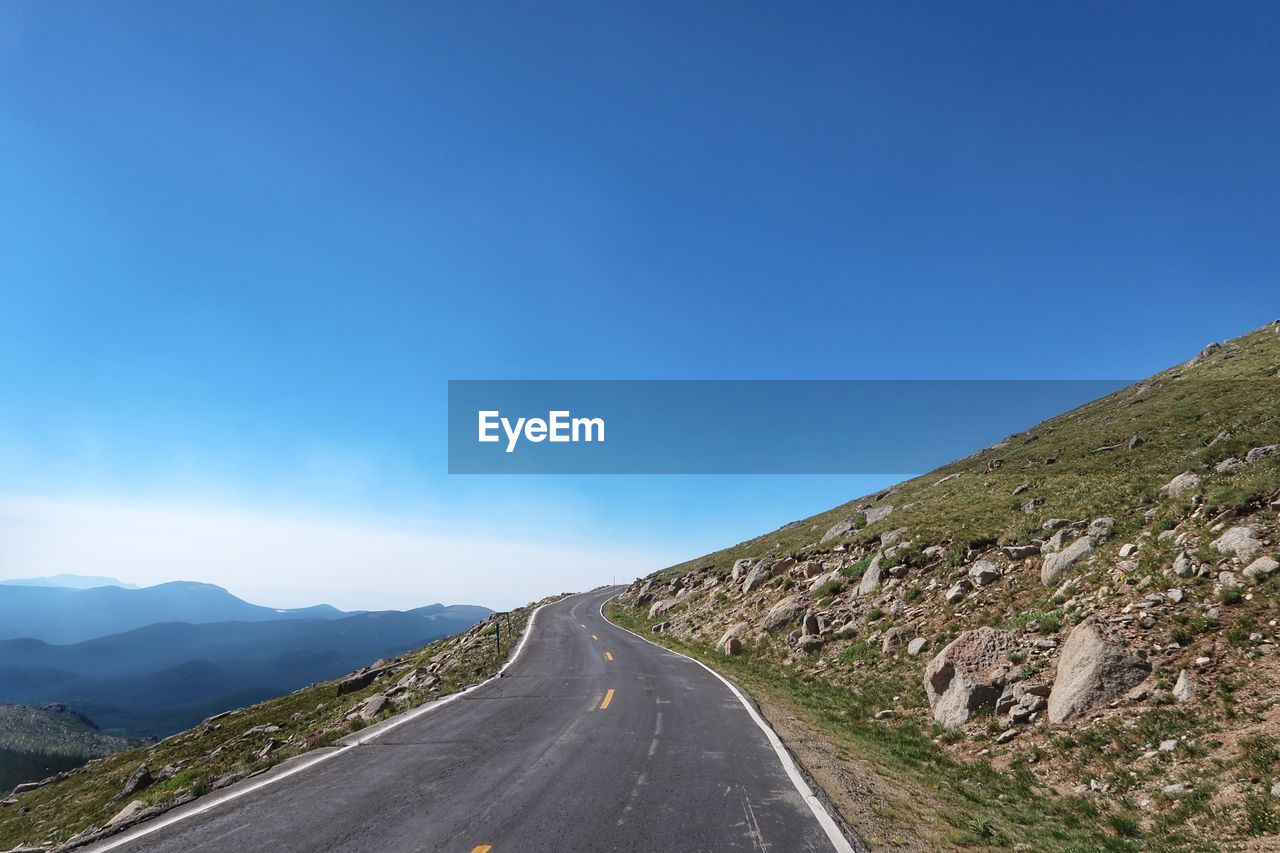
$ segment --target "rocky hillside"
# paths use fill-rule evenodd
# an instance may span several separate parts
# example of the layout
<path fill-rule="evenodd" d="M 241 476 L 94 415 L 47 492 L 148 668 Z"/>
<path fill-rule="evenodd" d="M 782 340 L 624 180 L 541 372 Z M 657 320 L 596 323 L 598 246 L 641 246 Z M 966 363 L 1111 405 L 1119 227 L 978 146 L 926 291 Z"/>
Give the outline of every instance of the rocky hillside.
<path fill-rule="evenodd" d="M 128 740 L 103 734 L 92 720 L 59 704 L 49 704 L 38 707 L 0 704 L 0 791 L 8 790 L 28 780 L 42 778 L 80 765 L 91 759 L 104 757 L 133 745 Z"/>
<path fill-rule="evenodd" d="M 309 750 L 330 745 L 370 725 L 468 686 L 495 674 L 523 632 L 536 604 L 504 614 L 492 614 L 465 632 L 375 664 L 337 680 L 309 686 L 287 696 L 224 713 L 152 745 L 123 752 L 53 776 L 36 785 L 24 785 L 0 802 L 0 848 L 70 849 L 114 833 L 212 791 L 218 790 Z"/>
<path fill-rule="evenodd" d="M 1027 430 L 926 475 L 634 583 L 622 598 L 618 618 L 704 657 L 744 682 L 763 702 L 779 702 L 829 745 L 816 751 L 838 790 L 828 789 L 874 847 L 1016 846 L 1039 849 L 1215 848 L 1259 843 L 1280 833 L 1280 609 L 1277 554 L 1280 520 L 1280 325 L 1280 321 L 1238 339 L 1209 346 L 1185 364 Z"/>

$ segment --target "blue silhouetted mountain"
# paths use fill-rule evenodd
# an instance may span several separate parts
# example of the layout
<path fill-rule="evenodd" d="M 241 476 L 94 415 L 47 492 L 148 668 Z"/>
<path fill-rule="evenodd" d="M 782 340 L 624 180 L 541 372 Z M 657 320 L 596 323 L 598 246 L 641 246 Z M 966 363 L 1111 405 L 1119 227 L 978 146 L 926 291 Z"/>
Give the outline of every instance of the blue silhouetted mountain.
<path fill-rule="evenodd" d="M 78 589 L 85 589 L 104 586 L 112 586 L 133 589 L 140 588 L 135 584 L 121 582 L 114 578 L 103 576 L 88 576 L 72 574 L 59 574 L 54 576 L 0 580 L 0 585 L 32 586 L 43 587 L 56 587 Z"/>
<path fill-rule="evenodd" d="M 254 622 L 299 619 L 335 619 L 349 615 L 329 605 L 292 609 L 277 609 L 251 604 L 214 585 L 181 581 L 134 589 L 115 586 L 99 586 L 85 589 L 0 583 L 0 639 L 31 637 L 53 643 L 72 643 L 126 631 L 160 622 L 208 623 L 233 621 Z"/>
<path fill-rule="evenodd" d="M 193 725 L 211 714 L 286 693 L 310 683 L 325 680 L 469 628 L 492 612 L 484 607 L 432 605 L 418 610 L 371 612 L 325 618 L 288 618 L 200 623 L 165 622 L 76 643 L 59 645 L 25 637 L 0 641 L 0 701 L 31 705 L 59 701 L 92 717 L 107 733 L 129 736 L 164 735 Z"/>

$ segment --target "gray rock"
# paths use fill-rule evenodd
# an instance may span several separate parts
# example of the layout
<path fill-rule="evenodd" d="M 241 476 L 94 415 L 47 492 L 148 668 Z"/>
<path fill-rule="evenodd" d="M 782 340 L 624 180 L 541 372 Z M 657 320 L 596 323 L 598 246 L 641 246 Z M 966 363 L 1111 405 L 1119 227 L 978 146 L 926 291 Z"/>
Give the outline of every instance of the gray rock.
<path fill-rule="evenodd" d="M 1012 634 L 988 626 L 977 629 L 965 631 L 943 649 L 925 668 L 924 686 L 935 719 L 944 726 L 957 727 L 966 723 L 975 711 L 985 706 L 993 706 L 1000 695 L 1009 666 L 1008 651 L 1012 643 Z"/>
<path fill-rule="evenodd" d="M 800 595 L 790 595 L 775 603 L 761 620 L 760 627 L 766 631 L 775 631 L 789 625 L 799 619 L 805 611 L 806 603 Z"/>
<path fill-rule="evenodd" d="M 982 560 L 976 563 L 969 569 L 968 574 L 973 583 L 979 586 L 985 586 L 998 580 L 1001 575 L 999 568 L 994 564 L 988 561 Z"/>
<path fill-rule="evenodd" d="M 1073 542 L 1061 551 L 1047 556 L 1041 569 L 1041 581 L 1046 586 L 1052 586 L 1063 571 L 1090 555 L 1093 549 L 1093 541 L 1091 537 L 1085 536 Z"/>
<path fill-rule="evenodd" d="M 1194 562 L 1185 551 L 1179 553 L 1174 562 L 1173 566 L 1173 570 L 1179 577 L 1192 577 L 1196 572 L 1196 566 Z"/>
<path fill-rule="evenodd" d="M 768 568 L 763 560 L 756 563 L 747 574 L 746 578 L 744 579 L 742 589 L 744 593 L 749 593 L 759 588 L 771 578 Z"/>
<path fill-rule="evenodd" d="M 882 639 L 882 655 L 890 655 L 907 642 L 910 632 L 905 627 L 892 627 L 884 632 Z"/>
<path fill-rule="evenodd" d="M 812 610 L 807 610 L 804 615 L 802 622 L 802 634 L 807 635 L 821 635 L 822 631 L 822 622 Z"/>
<path fill-rule="evenodd" d="M 1179 702 L 1187 702 L 1192 700 L 1196 693 L 1196 685 L 1185 669 L 1180 672 L 1176 683 L 1172 691 L 1174 698 Z"/>
<path fill-rule="evenodd" d="M 900 540 L 908 531 L 908 527 L 901 527 L 883 534 L 880 539 L 883 548 L 892 545 Z"/>
<path fill-rule="evenodd" d="M 1057 518 L 1051 518 L 1042 523 L 1041 529 L 1045 531 L 1054 531 L 1068 526 L 1072 523 L 1069 519 Z"/>
<path fill-rule="evenodd" d="M 1248 563 L 1254 559 L 1262 548 L 1262 544 L 1256 537 L 1253 528 L 1245 526 L 1237 526 L 1231 528 L 1219 537 L 1211 542 L 1210 546 L 1216 551 L 1223 554 L 1236 556 L 1241 562 Z"/>
<path fill-rule="evenodd" d="M 802 635 L 798 640 L 796 644 L 797 650 L 806 653 L 811 653 L 821 648 L 824 642 L 821 637 L 814 635 Z"/>
<path fill-rule="evenodd" d="M 146 763 L 141 763 L 133 772 L 127 780 L 121 792 L 117 795 L 117 799 L 124 799 L 150 786 L 155 781 Z"/>
<path fill-rule="evenodd" d="M 945 594 L 945 600 L 952 604 L 956 604 L 963 600 L 968 593 L 973 589 L 972 585 L 967 579 L 962 578 L 949 588 Z"/>
<path fill-rule="evenodd" d="M 866 521 L 868 525 L 874 524 L 888 517 L 896 508 L 892 505 L 885 505 L 885 506 L 870 508 L 865 511 Z"/>
<path fill-rule="evenodd" d="M 649 614 L 650 619 L 656 618 L 670 611 L 684 602 L 683 598 L 678 596 L 673 598 L 665 599 L 656 602 L 650 607 Z"/>
<path fill-rule="evenodd" d="M 1152 670 L 1150 664 L 1129 652 L 1128 644 L 1098 620 L 1090 618 L 1073 628 L 1062 650 L 1048 703 L 1048 716 L 1051 723 L 1061 723 L 1076 715 L 1122 695 L 1145 680 Z"/>
<path fill-rule="evenodd" d="M 865 596 L 872 594 L 880 587 L 881 581 L 881 565 L 883 558 L 882 554 L 877 554 L 872 560 L 870 564 L 862 576 L 859 584 L 858 595 Z"/>
<path fill-rule="evenodd" d="M 1060 528 L 1053 533 L 1040 547 L 1041 554 L 1049 554 L 1059 552 L 1071 541 L 1077 538 L 1078 534 L 1072 528 Z"/>
<path fill-rule="evenodd" d="M 1254 580 L 1262 579 L 1274 573 L 1280 567 L 1280 563 L 1273 559 L 1267 556 L 1260 556 L 1245 567 L 1242 573 L 1245 577 Z"/>
<path fill-rule="evenodd" d="M 751 558 L 742 558 L 734 562 L 731 571 L 731 580 L 737 582 L 743 579 L 748 571 L 753 561 Z"/>
<path fill-rule="evenodd" d="M 1238 469 L 1244 467 L 1244 462 L 1235 457 L 1229 457 L 1213 466 L 1216 473 L 1227 473 Z"/>
<path fill-rule="evenodd" d="M 1041 546 L 1033 544 L 1024 545 L 1006 546 L 1000 548 L 1001 553 L 1007 558 L 1011 560 L 1021 560 L 1030 557 L 1039 555 L 1041 552 Z"/>
<path fill-rule="evenodd" d="M 1192 472 L 1185 472 L 1175 477 L 1161 489 L 1161 493 L 1171 498 L 1178 498 L 1193 493 L 1199 489 L 1201 481 L 1199 476 Z"/>
<path fill-rule="evenodd" d="M 145 809 L 145 804 L 140 800 L 133 800 L 124 807 L 105 823 L 107 827 L 114 827 L 129 822 L 140 814 Z"/>
<path fill-rule="evenodd" d="M 838 522 L 828 529 L 821 538 L 819 544 L 825 544 L 831 540 L 845 536 L 857 529 L 855 518 L 849 517 Z"/>
<path fill-rule="evenodd" d="M 738 651 L 730 652 L 727 647 L 731 641 L 737 641 L 739 652 L 741 649 L 741 635 L 750 629 L 750 623 L 745 621 L 740 621 L 727 629 L 716 643 L 716 648 L 727 654 L 736 654 Z"/>
<path fill-rule="evenodd" d="M 1260 460 L 1277 452 L 1277 446 L 1276 444 L 1252 448 L 1246 455 L 1245 462 L 1251 464 Z"/>
<path fill-rule="evenodd" d="M 1113 529 L 1115 524 L 1115 519 L 1111 517 L 1100 517 L 1092 521 L 1087 530 L 1087 535 L 1091 537 L 1096 541 L 1100 541 L 1109 535 Z"/>
<path fill-rule="evenodd" d="M 916 637 L 909 642 L 907 646 L 907 651 L 910 656 L 917 656 L 927 649 L 929 642 L 927 638 L 921 637 Z"/>
<path fill-rule="evenodd" d="M 1178 745 L 1179 741 L 1175 739 L 1165 739 L 1159 744 L 1158 751 L 1167 753 L 1175 751 Z"/>
<path fill-rule="evenodd" d="M 994 738 L 996 744 L 1004 744 L 1009 742 L 1015 738 L 1018 734 L 1017 729 L 1009 729 L 1002 732 Z"/>

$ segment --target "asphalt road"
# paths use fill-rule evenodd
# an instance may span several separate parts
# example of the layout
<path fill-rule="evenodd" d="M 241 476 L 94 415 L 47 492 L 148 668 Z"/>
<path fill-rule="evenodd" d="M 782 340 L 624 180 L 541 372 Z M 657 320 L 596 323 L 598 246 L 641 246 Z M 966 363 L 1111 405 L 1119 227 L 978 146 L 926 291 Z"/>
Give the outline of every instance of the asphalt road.
<path fill-rule="evenodd" d="M 148 832 L 106 842 L 113 850 L 185 853 L 193 851 L 523 851 L 793 851 L 849 849 L 844 839 L 832 841 L 814 809 L 797 788 L 767 736 L 729 686 L 699 664 L 651 644 L 605 621 L 598 611 L 612 590 L 577 595 L 543 608 L 522 651 L 504 675 L 452 702 L 388 731 L 385 735 L 231 800 Z"/>

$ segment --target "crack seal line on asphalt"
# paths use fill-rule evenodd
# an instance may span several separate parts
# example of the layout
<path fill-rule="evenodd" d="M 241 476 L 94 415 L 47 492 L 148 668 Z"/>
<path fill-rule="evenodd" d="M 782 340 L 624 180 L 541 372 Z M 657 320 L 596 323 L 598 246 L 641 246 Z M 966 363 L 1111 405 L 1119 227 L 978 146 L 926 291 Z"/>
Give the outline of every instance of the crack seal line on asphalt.
<path fill-rule="evenodd" d="M 697 664 L 721 681 L 734 695 L 746 710 L 753 721 L 763 732 L 779 759 L 785 772 L 838 853 L 855 853 L 856 849 L 840 829 L 838 824 L 809 785 L 793 759 L 774 730 L 761 716 L 754 706 L 732 682 L 701 661 L 653 642 L 639 634 L 613 622 L 604 615 L 604 606 L 619 594 L 604 599 L 600 606 L 600 616 L 607 623 L 634 636 L 651 645 Z"/>
<path fill-rule="evenodd" d="M 477 684 L 396 716 L 359 732 L 358 736 L 345 738 L 343 745 L 303 760 L 284 771 L 272 774 L 270 770 L 258 781 L 220 794 L 211 795 L 207 802 L 194 801 L 199 805 L 166 817 L 159 817 L 144 823 L 136 829 L 128 830 L 92 845 L 86 849 L 92 853 L 104 853 L 254 792 L 345 753 L 358 746 L 372 741 L 402 724 L 409 722 L 448 704 L 498 679 L 519 657 L 532 633 L 539 612 L 545 607 L 557 601 L 535 607 L 520 640 L 512 654 L 495 675 Z"/>

